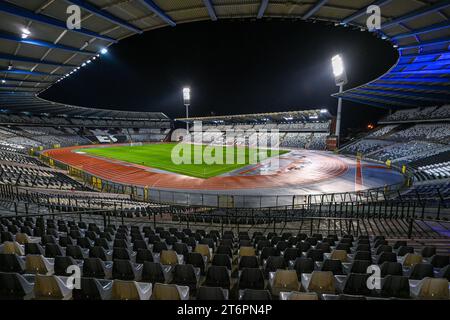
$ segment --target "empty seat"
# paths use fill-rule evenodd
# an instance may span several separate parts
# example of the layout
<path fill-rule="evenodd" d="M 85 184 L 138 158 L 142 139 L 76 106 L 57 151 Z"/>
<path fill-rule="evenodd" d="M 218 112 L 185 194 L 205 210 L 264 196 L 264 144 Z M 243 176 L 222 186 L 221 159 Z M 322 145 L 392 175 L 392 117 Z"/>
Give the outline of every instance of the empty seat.
<path fill-rule="evenodd" d="M 206 279 L 203 285 L 206 286 L 217 287 L 221 287 L 225 289 L 230 289 L 231 282 L 230 280 L 230 276 L 226 267 L 220 266 L 213 266 L 213 265 L 208 268 L 206 275 Z"/>
<path fill-rule="evenodd" d="M 106 250 L 103 248 L 105 247 L 97 246 L 93 246 L 89 251 L 89 257 L 92 258 L 98 258 L 102 260 L 102 261 L 106 261 L 108 260 L 107 255 L 108 257 Z"/>
<path fill-rule="evenodd" d="M 330 271 L 335 275 L 339 275 L 343 274 L 343 269 L 342 262 L 339 260 L 326 259 L 323 264 L 322 267 L 322 271 Z"/>
<path fill-rule="evenodd" d="M 198 289 L 196 296 L 197 300 L 226 300 L 226 297 L 223 289 L 219 287 L 203 287 L 203 286 Z"/>
<path fill-rule="evenodd" d="M 129 260 L 122 260 L 118 259 L 113 261 L 112 275 L 114 279 L 125 280 L 135 280 L 136 276 L 135 272 L 135 268 Z"/>
<path fill-rule="evenodd" d="M 404 256 L 403 266 L 408 267 L 414 266 L 415 264 L 422 263 L 423 258 L 422 257 L 422 256 L 417 254 L 407 253 L 405 257 Z"/>
<path fill-rule="evenodd" d="M 178 243 L 178 242 L 174 244 L 172 248 L 177 254 L 182 255 L 185 257 L 186 257 L 189 252 L 188 246 L 184 243 Z"/>
<path fill-rule="evenodd" d="M 210 262 L 211 258 L 211 254 L 208 245 L 204 244 L 198 244 L 195 248 L 194 252 L 199 253 L 203 256 L 207 258 L 207 262 Z"/>
<path fill-rule="evenodd" d="M 410 298 L 410 288 L 408 278 L 403 276 L 389 275 L 385 277 L 383 285 L 382 284 L 381 295 L 383 297 L 387 297 L 404 298 L 402 299 Z"/>
<path fill-rule="evenodd" d="M 426 277 L 434 277 L 433 267 L 434 266 L 428 263 L 418 263 L 413 266 L 410 274 L 409 278 L 413 280 L 421 280 Z"/>
<path fill-rule="evenodd" d="M 283 291 L 297 291 L 300 289 L 300 285 L 297 274 L 295 270 L 278 270 L 273 274 L 273 278 L 271 280 L 271 291 L 272 295 L 277 296 Z"/>
<path fill-rule="evenodd" d="M 20 256 L 21 256 L 25 255 L 25 251 L 19 243 L 8 241 L 3 243 L 3 254 L 16 254 Z"/>
<path fill-rule="evenodd" d="M 30 298 L 32 296 L 33 288 L 33 284 L 28 282 L 23 276 L 17 273 L 9 272 L 0 272 L 0 300 L 21 300 L 26 298 Z"/>
<path fill-rule="evenodd" d="M 265 264 L 264 270 L 267 278 L 270 272 L 274 272 L 280 269 L 285 269 L 287 268 L 287 264 L 285 259 L 283 257 L 277 256 L 270 256 L 267 260 Z"/>
<path fill-rule="evenodd" d="M 152 294 L 152 285 L 145 283 L 138 283 L 133 281 L 114 280 L 112 287 L 112 300 L 149 300 Z"/>
<path fill-rule="evenodd" d="M 347 251 L 343 250 L 333 250 L 331 254 L 330 259 L 334 260 L 338 260 L 342 262 L 347 262 L 348 257 L 347 256 Z"/>
<path fill-rule="evenodd" d="M 181 298 L 180 294 L 176 285 L 174 285 L 157 283 L 154 285 L 153 292 L 151 298 L 153 300 L 181 300 Z"/>
<path fill-rule="evenodd" d="M 264 247 L 261 252 L 260 256 L 261 262 L 262 262 L 267 259 L 271 256 L 279 256 L 280 254 L 280 252 L 274 247 Z"/>
<path fill-rule="evenodd" d="M 350 268 L 350 273 L 364 274 L 368 273 L 367 272 L 368 267 L 371 265 L 371 262 L 366 260 L 354 260 Z"/>
<path fill-rule="evenodd" d="M 224 266 L 229 270 L 231 270 L 231 259 L 228 255 L 224 254 L 215 254 L 213 257 L 212 261 L 212 265 L 219 266 Z"/>
<path fill-rule="evenodd" d="M 25 243 L 25 254 L 27 255 L 31 254 L 32 255 L 44 255 L 45 253 L 44 249 L 37 243 Z"/>
<path fill-rule="evenodd" d="M 112 297 L 112 287 L 113 283 L 109 281 L 107 282 L 98 279 L 92 278 L 88 278 L 82 277 L 80 281 L 80 289 L 73 288 L 72 292 L 72 296 L 74 300 L 110 300 Z"/>
<path fill-rule="evenodd" d="M 433 255 L 431 258 L 430 263 L 436 268 L 442 268 L 450 264 L 450 256 L 440 255 Z"/>
<path fill-rule="evenodd" d="M 260 289 L 264 289 L 265 285 L 264 276 L 262 271 L 258 268 L 244 268 L 241 273 L 239 278 L 239 282 L 238 285 L 239 289 L 254 289 L 258 290 Z"/>
<path fill-rule="evenodd" d="M 403 275 L 403 271 L 402 266 L 400 263 L 396 262 L 391 262 L 387 261 L 383 263 L 382 263 L 380 269 L 381 267 L 381 277 L 385 277 L 388 275 L 398 276 L 402 276 Z"/>
<path fill-rule="evenodd" d="M 77 245 L 67 245 L 66 250 L 66 256 L 69 256 L 75 259 L 81 260 L 84 259 L 84 255 L 81 247 Z"/>
<path fill-rule="evenodd" d="M 243 256 L 239 258 L 238 269 L 241 270 L 244 268 L 258 268 L 259 266 L 258 260 L 256 256 Z"/>
<path fill-rule="evenodd" d="M 73 273 L 68 273 L 67 271 L 68 267 L 73 265 L 77 265 L 76 261 L 71 257 L 69 256 L 56 256 L 54 259 L 54 274 L 60 276 L 69 276 Z"/>
<path fill-rule="evenodd" d="M 393 249 L 398 249 L 403 246 L 407 246 L 407 241 L 401 240 L 397 241 L 396 241 L 393 247 Z"/>
<path fill-rule="evenodd" d="M 431 257 L 436 254 L 436 247 L 432 246 L 426 246 L 421 250 L 421 254 L 424 258 L 428 258 Z"/>
<path fill-rule="evenodd" d="M 397 255 L 393 252 L 382 252 L 379 256 L 377 260 L 377 264 L 380 265 L 384 262 L 388 261 L 389 262 L 397 262 Z"/>
<path fill-rule="evenodd" d="M 311 278 L 307 290 L 310 292 L 315 292 L 319 294 L 334 294 L 336 290 L 335 287 L 335 282 L 334 277 L 332 272 L 328 271 L 312 271 Z"/>
<path fill-rule="evenodd" d="M 363 295 L 363 296 L 371 294 L 371 290 L 368 288 L 367 283 L 367 279 L 368 279 L 370 275 L 361 273 L 355 274 L 357 273 L 351 273 L 346 279 L 344 286 L 343 291 L 344 294 L 355 295 Z"/>
<path fill-rule="evenodd" d="M 314 270 L 314 261 L 310 258 L 297 258 L 294 263 L 293 269 L 295 270 L 298 275 L 298 279 L 300 279 L 302 273 L 312 273 Z"/>
<path fill-rule="evenodd" d="M 10 272 L 23 273 L 25 269 L 25 264 L 23 260 L 19 258 L 19 256 L 14 253 L 7 254 L 3 253 L 1 254 L 0 255 L 0 271 L 3 272 Z"/>
<path fill-rule="evenodd" d="M 164 250 L 168 250 L 167 244 L 165 242 L 157 241 L 159 242 L 155 242 L 152 247 L 152 251 L 155 253 L 159 253 Z"/>
<path fill-rule="evenodd" d="M 398 248 L 397 253 L 397 254 L 399 257 L 404 256 L 409 253 L 413 254 L 414 252 L 414 248 L 410 246 L 402 246 Z"/>
<path fill-rule="evenodd" d="M 255 248 L 251 247 L 240 247 L 239 250 L 239 255 L 240 257 L 249 256 L 256 256 Z"/>
<path fill-rule="evenodd" d="M 45 259 L 42 255 L 27 255 L 26 258 L 25 264 L 27 273 L 40 274 L 48 274 L 51 270 L 50 265 Z"/>
<path fill-rule="evenodd" d="M 85 258 L 83 262 L 83 267 L 82 271 L 83 273 L 83 277 L 101 278 L 105 278 L 106 272 L 105 264 L 104 263 L 101 259 L 97 258 Z"/>
<path fill-rule="evenodd" d="M 35 279 L 34 290 L 34 298 L 38 300 L 70 300 L 72 297 L 72 290 L 68 288 L 64 282 L 57 276 L 53 276 L 37 275 Z"/>
<path fill-rule="evenodd" d="M 355 255 L 354 256 L 354 260 L 364 260 L 372 262 L 372 259 L 371 252 L 367 251 L 356 251 Z"/>
<path fill-rule="evenodd" d="M 287 262 L 290 261 L 294 261 L 298 258 L 301 257 L 301 251 L 297 248 L 287 248 L 284 252 L 283 257 Z"/>
<path fill-rule="evenodd" d="M 154 283 L 159 282 L 159 283 L 163 283 L 166 281 L 162 265 L 159 263 L 151 262 L 147 262 L 147 261 L 143 263 L 142 274 L 142 281 Z"/>
<path fill-rule="evenodd" d="M 194 267 L 189 264 L 185 264 L 187 265 L 177 265 L 174 267 L 173 274 L 173 278 L 172 283 L 175 284 L 184 286 L 188 286 L 191 291 L 195 292 L 195 291 L 197 287 L 197 278 Z"/>
<path fill-rule="evenodd" d="M 199 268 L 202 275 L 206 274 L 205 273 L 205 261 L 200 253 L 193 252 L 189 252 L 186 258 L 186 264 L 190 264 L 197 268 Z"/>
<path fill-rule="evenodd" d="M 152 252 L 148 249 L 139 249 L 137 250 L 136 259 L 136 263 L 138 263 L 143 264 L 145 261 L 152 262 L 154 261 Z"/>
<path fill-rule="evenodd" d="M 439 300 L 437 299 L 448 300 L 449 298 L 449 282 L 445 279 L 441 278 L 439 279 L 425 278 L 420 285 L 420 290 L 418 296 L 421 299 L 426 299 Z"/>
<path fill-rule="evenodd" d="M 249 301 L 257 300 L 260 301 L 271 300 L 272 298 L 270 292 L 267 290 L 262 290 L 245 289 L 242 293 L 240 300 Z"/>
<path fill-rule="evenodd" d="M 391 252 L 393 251 L 391 246 L 387 245 L 382 245 L 378 247 L 377 248 L 375 252 L 376 255 L 379 255 L 384 252 Z"/>
<path fill-rule="evenodd" d="M 178 264 L 178 260 L 176 252 L 172 250 L 162 250 L 160 254 L 160 263 L 164 265 L 174 265 Z"/>
<path fill-rule="evenodd" d="M 53 258 L 57 256 L 62 256 L 63 254 L 62 248 L 57 244 L 51 243 L 47 243 L 45 246 L 45 256 L 48 257 Z"/>
<path fill-rule="evenodd" d="M 310 249 L 307 252 L 307 258 L 310 258 L 314 260 L 312 261 L 323 261 L 324 255 L 322 250 Z"/>
<path fill-rule="evenodd" d="M 319 297 L 317 293 L 311 292 L 302 292 L 294 291 L 292 292 L 286 293 L 282 293 L 281 295 L 283 300 L 290 300 L 309 301 L 314 301 L 319 300 Z"/>

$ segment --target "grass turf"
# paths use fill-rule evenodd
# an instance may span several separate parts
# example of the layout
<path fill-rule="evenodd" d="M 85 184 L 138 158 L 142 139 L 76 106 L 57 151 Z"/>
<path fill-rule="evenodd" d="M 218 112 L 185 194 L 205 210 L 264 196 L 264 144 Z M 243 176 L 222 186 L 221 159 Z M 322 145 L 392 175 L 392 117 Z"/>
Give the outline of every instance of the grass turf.
<path fill-rule="evenodd" d="M 223 164 L 209 164 L 205 163 L 202 156 L 202 164 L 194 164 L 194 146 L 190 144 L 191 150 L 191 160 L 190 164 L 175 164 L 172 160 L 172 150 L 178 143 L 165 143 L 163 144 L 151 144 L 136 146 L 119 146 L 109 147 L 89 148 L 78 150 L 86 153 L 106 158 L 119 160 L 185 175 L 200 178 L 209 178 L 244 167 L 250 164 L 251 156 L 255 153 L 260 151 L 255 148 L 253 149 L 246 147 L 218 147 L 219 158 L 223 158 Z M 266 157 L 258 155 L 258 162 L 266 158 L 284 154 L 288 152 L 284 150 L 268 150 Z M 234 159 L 233 163 L 226 162 L 225 152 L 229 152 L 234 151 Z M 238 152 L 244 153 L 245 150 L 245 161 L 236 162 Z M 203 156 L 206 146 L 202 146 L 202 154 Z M 184 155 L 184 150 L 178 154 Z M 215 156 L 214 150 L 211 155 Z M 186 149 L 190 147 L 183 145 Z M 226 150 L 233 148 L 234 150 Z"/>

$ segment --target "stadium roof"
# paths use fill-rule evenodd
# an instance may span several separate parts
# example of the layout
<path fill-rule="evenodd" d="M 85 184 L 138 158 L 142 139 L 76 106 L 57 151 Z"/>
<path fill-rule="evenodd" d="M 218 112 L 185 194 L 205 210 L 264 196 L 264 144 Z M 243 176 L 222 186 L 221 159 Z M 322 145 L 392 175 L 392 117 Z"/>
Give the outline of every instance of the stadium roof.
<path fill-rule="evenodd" d="M 0 91 L 9 91 L 39 93 L 73 72 L 81 72 L 83 64 L 101 58 L 100 51 L 125 38 L 149 30 L 193 21 L 238 18 L 262 19 L 267 18 L 288 18 L 312 21 L 322 21 L 349 28 L 366 29 L 366 8 L 372 4 L 381 6 L 382 27 L 374 33 L 390 42 L 398 49 L 400 57 L 396 65 L 384 76 L 366 85 L 346 91 L 341 95 L 344 99 L 380 107 L 401 106 L 406 107 L 450 103 L 449 85 L 450 79 L 450 22 L 450 0 L 247 0 L 243 1 L 229 0 L 110 0 L 33 0 L 11 0 L 0 2 L 0 78 L 6 81 L 0 84 Z M 79 5 L 82 15 L 82 28 L 70 30 L 66 27 L 68 5 Z"/>
<path fill-rule="evenodd" d="M 219 122 L 234 123 L 261 122 L 265 122 L 272 121 L 276 122 L 293 121 L 309 121 L 330 120 L 332 117 L 328 110 L 313 110 L 291 111 L 284 112 L 264 113 L 253 114 L 231 115 L 219 116 L 201 117 L 183 118 L 175 119 L 175 121 L 189 122 L 200 121 L 206 123 L 217 123 Z"/>
<path fill-rule="evenodd" d="M 165 114 L 158 112 L 139 112 L 121 111 L 101 109 L 82 107 L 69 105 L 45 100 L 33 94 L 20 92 L 7 92 L 5 93 L 0 93 L 0 113 L 8 114 L 31 115 L 40 116 L 77 117 L 90 118 L 113 119 L 138 120 L 149 120 L 156 121 L 169 119 Z"/>

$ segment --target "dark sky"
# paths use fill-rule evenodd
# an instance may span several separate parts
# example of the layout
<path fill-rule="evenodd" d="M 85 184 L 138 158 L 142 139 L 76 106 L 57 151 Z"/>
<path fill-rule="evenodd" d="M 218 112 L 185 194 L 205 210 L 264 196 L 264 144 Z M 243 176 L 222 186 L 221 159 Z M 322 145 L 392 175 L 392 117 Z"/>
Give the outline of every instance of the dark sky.
<path fill-rule="evenodd" d="M 329 96 L 337 90 L 332 73 L 330 58 L 337 53 L 343 54 L 350 83 L 346 88 L 362 84 L 379 76 L 389 69 L 397 60 L 397 53 L 387 42 L 377 39 L 371 34 L 323 24 L 272 20 L 274 21 L 232 21 L 191 23 L 155 30 L 123 40 L 109 49 L 109 53 L 71 77 L 54 86 L 41 95 L 45 98 L 76 105 L 102 107 L 121 110 L 162 111 L 172 118 L 184 116 L 181 89 L 188 84 L 192 90 L 191 115 L 198 116 L 249 113 L 296 110 L 316 108 L 326 108 L 335 113 L 337 100 Z M 363 126 L 387 112 L 371 107 L 344 102 L 343 128 Z"/>

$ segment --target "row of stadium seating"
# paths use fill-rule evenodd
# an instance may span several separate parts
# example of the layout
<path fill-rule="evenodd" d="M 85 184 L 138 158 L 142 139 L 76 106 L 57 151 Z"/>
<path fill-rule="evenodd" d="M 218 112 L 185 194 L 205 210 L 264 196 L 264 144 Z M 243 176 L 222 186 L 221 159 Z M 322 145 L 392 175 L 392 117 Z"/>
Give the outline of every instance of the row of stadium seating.
<path fill-rule="evenodd" d="M 358 237 L 315 234 L 311 236 L 286 232 L 282 234 L 255 232 L 251 235 L 247 232 L 240 232 L 236 235 L 232 231 L 198 230 L 170 228 L 111 225 L 103 229 L 95 224 L 60 220 L 2 218 L 1 222 L 2 234 L 0 261 L 0 297 L 22 299 L 178 299 L 243 299 L 340 299 L 344 298 L 361 299 L 396 298 L 449 299 L 449 287 L 450 271 L 448 254 L 439 253 L 444 248 L 431 246 L 412 247 L 404 240 L 388 241 L 382 236 L 373 237 L 363 236 Z M 68 266 L 78 266 L 81 271 L 81 288 L 71 289 L 67 284 Z M 381 286 L 375 289 L 368 288 L 366 283 L 370 275 L 367 270 L 370 265 L 380 266 Z M 29 235 L 34 229 L 41 229 L 43 236 L 35 237 Z"/>
<path fill-rule="evenodd" d="M 442 119 L 450 119 L 450 105 L 445 105 L 439 108 L 437 107 L 429 107 L 423 108 L 409 109 L 399 110 L 388 116 L 382 121 L 387 122 L 417 120 Z"/>

